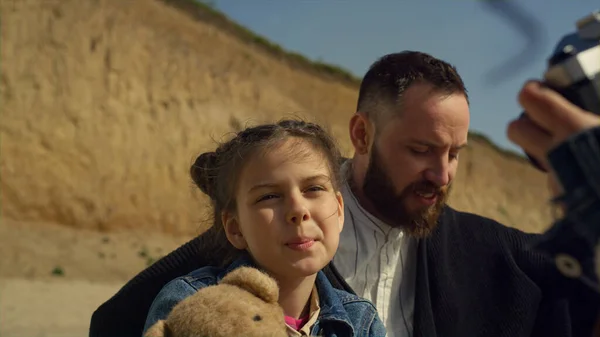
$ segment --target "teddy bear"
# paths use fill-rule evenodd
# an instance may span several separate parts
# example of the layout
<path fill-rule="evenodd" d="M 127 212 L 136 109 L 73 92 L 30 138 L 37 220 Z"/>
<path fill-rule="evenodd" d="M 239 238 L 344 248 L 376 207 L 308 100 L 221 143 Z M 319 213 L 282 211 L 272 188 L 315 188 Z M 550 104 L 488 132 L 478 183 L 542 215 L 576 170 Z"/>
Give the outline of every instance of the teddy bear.
<path fill-rule="evenodd" d="M 284 337 L 288 336 L 283 311 L 278 303 L 279 291 L 278 285 L 274 279 L 255 268 L 243 266 L 236 269 L 227 274 L 218 284 L 202 288 L 173 307 L 166 319 L 158 321 L 148 329 L 144 337 Z"/>

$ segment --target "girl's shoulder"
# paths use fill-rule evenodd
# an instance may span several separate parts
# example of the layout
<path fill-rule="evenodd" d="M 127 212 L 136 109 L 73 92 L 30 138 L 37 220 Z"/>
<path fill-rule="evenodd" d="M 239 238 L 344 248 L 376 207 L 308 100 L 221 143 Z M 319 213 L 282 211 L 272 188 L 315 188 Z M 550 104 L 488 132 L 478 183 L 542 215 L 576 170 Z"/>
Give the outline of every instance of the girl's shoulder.
<path fill-rule="evenodd" d="M 224 277 L 229 273 L 238 268 L 244 266 L 254 266 L 252 262 L 249 258 L 242 256 L 227 266 L 223 267 L 209 266 L 203 266 L 183 276 L 179 277 L 170 282 L 184 282 L 188 284 L 192 287 L 197 290 L 210 285 L 215 285 Z"/>
<path fill-rule="evenodd" d="M 210 266 L 206 266 L 197 269 L 191 272 L 184 276 L 179 277 L 180 280 L 189 284 L 194 288 L 199 289 L 211 285 L 217 284 L 219 279 L 224 275 L 225 270 L 222 268 Z"/>
<path fill-rule="evenodd" d="M 205 287 L 217 284 L 219 279 L 222 277 L 224 270 L 221 268 L 209 266 L 205 266 L 197 269 L 185 275 L 177 277 L 171 280 L 162 288 L 161 293 L 166 293 L 173 294 L 184 293 L 185 295 L 189 295 Z"/>
<path fill-rule="evenodd" d="M 343 305 L 351 304 L 356 303 L 363 305 L 363 304 L 367 304 L 367 306 L 371 306 L 374 308 L 373 304 L 369 301 L 357 295 L 341 289 L 333 288 L 333 290 L 337 297 L 339 298 Z"/>
<path fill-rule="evenodd" d="M 381 337 L 386 336 L 386 330 L 373 303 L 363 298 L 343 290 L 337 289 L 333 289 L 331 295 L 335 295 L 336 299 L 333 307 L 327 309 L 333 312 L 324 313 L 323 318 L 319 323 L 322 327 L 330 326 L 324 330 L 331 331 L 335 331 L 337 335 L 360 337 Z"/>
<path fill-rule="evenodd" d="M 385 330 L 376 308 L 371 301 L 344 290 L 333 287 L 323 272 L 319 272 L 316 283 L 320 301 L 321 310 L 318 326 L 326 331 L 335 331 L 339 335 L 360 337 L 367 336 L 385 336 Z"/>
<path fill-rule="evenodd" d="M 364 314 L 372 314 L 377 312 L 376 308 L 372 302 L 366 299 L 346 291 L 334 288 L 333 290 L 340 301 L 344 308 L 350 315 L 359 313 Z"/>
<path fill-rule="evenodd" d="M 375 307 L 370 301 L 350 292 L 333 286 L 328 276 L 324 271 L 320 271 L 317 275 L 316 284 L 320 299 L 320 301 L 328 307 L 336 307 L 343 306 L 344 308 L 353 307 L 360 307 L 368 311 L 376 311 Z"/>

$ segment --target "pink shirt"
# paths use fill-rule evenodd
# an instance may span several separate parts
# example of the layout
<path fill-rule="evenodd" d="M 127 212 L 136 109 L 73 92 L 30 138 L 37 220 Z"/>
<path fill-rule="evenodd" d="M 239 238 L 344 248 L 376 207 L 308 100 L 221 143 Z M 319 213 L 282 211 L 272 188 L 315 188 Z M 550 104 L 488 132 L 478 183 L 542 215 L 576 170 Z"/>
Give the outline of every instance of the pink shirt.
<path fill-rule="evenodd" d="M 295 318 L 289 316 L 285 316 L 285 323 L 296 330 L 300 330 L 303 326 L 308 320 L 309 317 L 307 316 L 303 317 L 299 319 L 295 319 Z"/>

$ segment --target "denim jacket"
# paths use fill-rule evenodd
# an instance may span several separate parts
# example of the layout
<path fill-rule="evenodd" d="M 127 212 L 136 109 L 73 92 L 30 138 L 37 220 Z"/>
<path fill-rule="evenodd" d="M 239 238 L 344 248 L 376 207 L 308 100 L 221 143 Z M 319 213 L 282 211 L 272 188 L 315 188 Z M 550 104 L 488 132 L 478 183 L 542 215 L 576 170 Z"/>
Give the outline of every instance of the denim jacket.
<path fill-rule="evenodd" d="M 373 304 L 369 301 L 344 291 L 336 289 L 332 286 L 323 272 L 319 270 L 316 280 L 316 287 L 319 297 L 321 309 L 317 320 L 311 330 L 311 335 L 327 337 L 382 337 L 386 335 L 385 329 Z M 149 310 L 144 328 L 144 334 L 156 322 L 161 319 L 165 319 L 176 304 L 200 289 L 208 286 L 217 284 L 226 274 L 241 266 L 255 266 L 248 256 L 242 256 L 225 269 L 213 267 L 204 267 L 197 269 L 185 276 L 179 277 L 166 284 L 155 298 Z"/>
<path fill-rule="evenodd" d="M 600 285 L 595 267 L 599 262 L 595 256 L 595 252 L 600 243 L 600 126 L 575 134 L 549 152 L 547 158 L 563 188 L 563 193 L 556 201 L 562 202 L 566 208 L 564 217 L 555 222 L 552 226 L 542 237 L 535 248 L 547 253 L 555 258 L 558 268 L 564 276 L 581 281 L 594 290 L 600 291 Z"/>

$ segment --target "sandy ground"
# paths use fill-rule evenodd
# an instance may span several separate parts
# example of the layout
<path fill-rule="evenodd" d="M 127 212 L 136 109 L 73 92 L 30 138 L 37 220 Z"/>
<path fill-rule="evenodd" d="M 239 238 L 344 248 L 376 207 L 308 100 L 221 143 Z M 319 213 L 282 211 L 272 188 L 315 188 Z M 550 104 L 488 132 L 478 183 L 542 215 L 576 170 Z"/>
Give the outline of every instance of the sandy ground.
<path fill-rule="evenodd" d="M 0 282 L 0 337 L 64 337 L 87 336 L 91 314 L 98 306 L 117 291 L 121 287 L 120 283 L 97 284 L 89 281 L 81 280 L 31 280 L 19 278 L 2 278 Z"/>
<path fill-rule="evenodd" d="M 117 292 L 124 283 L 165 252 L 170 251 L 190 238 L 184 237 L 169 237 L 165 235 L 147 234 L 140 232 L 102 233 L 72 229 L 51 224 L 29 223 L 0 220 L 0 312 L 0 337 L 65 337 L 87 336 L 91 314 L 98 306 Z"/>

